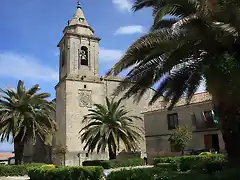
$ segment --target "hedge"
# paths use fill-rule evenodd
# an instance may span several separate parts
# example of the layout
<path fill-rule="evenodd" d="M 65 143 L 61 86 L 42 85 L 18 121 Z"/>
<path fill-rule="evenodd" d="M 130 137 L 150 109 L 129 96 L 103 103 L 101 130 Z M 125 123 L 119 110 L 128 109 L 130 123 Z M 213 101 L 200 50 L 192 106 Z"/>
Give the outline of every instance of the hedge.
<path fill-rule="evenodd" d="M 103 176 L 103 168 L 101 167 L 63 167 L 53 168 L 49 168 L 43 167 L 45 168 L 31 168 L 28 173 L 28 177 L 29 176 L 31 180 L 100 180 Z"/>
<path fill-rule="evenodd" d="M 221 154 L 218 154 L 214 155 L 198 155 L 184 156 L 170 157 L 166 157 L 154 158 L 153 163 L 154 161 L 154 166 L 157 167 L 159 163 L 169 163 L 178 166 L 178 167 L 181 171 L 192 170 L 207 170 L 207 167 L 212 168 L 217 168 L 221 169 L 221 166 L 224 164 L 225 160 L 225 156 Z"/>
<path fill-rule="evenodd" d="M 26 164 L 22 165 L 0 165 L 0 177 L 3 176 L 23 176 L 28 174 L 28 170 L 31 168 L 36 167 L 40 167 L 43 165 L 41 164 Z"/>
<path fill-rule="evenodd" d="M 196 172 L 185 173 L 181 173 L 176 171 L 166 171 L 162 169 L 158 168 L 144 168 L 142 169 L 122 170 L 120 171 L 112 172 L 108 175 L 107 179 L 110 180 L 194 180 L 212 180 L 210 175 L 206 174 L 200 174 Z"/>
<path fill-rule="evenodd" d="M 113 168 L 122 167 L 139 166 L 144 165 L 145 163 L 144 159 L 138 158 L 131 158 L 133 159 L 121 160 L 99 160 L 85 161 L 83 162 L 83 166 L 101 166 L 105 169 L 109 169 Z"/>
<path fill-rule="evenodd" d="M 203 172 L 193 171 L 185 172 L 169 171 L 165 171 L 159 168 L 145 168 L 143 169 L 138 169 L 124 170 L 112 172 L 108 175 L 107 179 L 110 180 L 239 180 L 239 169 L 223 169 L 225 170 L 218 172 L 213 173 L 215 174 L 207 174 Z"/>

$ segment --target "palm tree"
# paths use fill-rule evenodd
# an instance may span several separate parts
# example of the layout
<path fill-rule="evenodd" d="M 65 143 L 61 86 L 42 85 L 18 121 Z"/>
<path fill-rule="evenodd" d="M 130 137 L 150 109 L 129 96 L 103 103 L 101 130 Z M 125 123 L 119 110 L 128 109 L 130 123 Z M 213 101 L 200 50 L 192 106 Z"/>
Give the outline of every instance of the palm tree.
<path fill-rule="evenodd" d="M 207 91 L 212 95 L 213 105 L 222 127 L 222 132 L 229 163 L 234 166 L 240 166 L 240 143 L 237 142 L 240 140 L 240 39 L 240 0 L 139 0 L 135 0 L 132 10 L 137 11 L 143 8 L 152 7 L 154 20 L 153 24 L 149 32 L 137 40 L 132 44 L 121 58 L 106 75 L 116 75 L 127 68 L 132 67 L 124 80 L 115 91 L 115 95 L 125 91 L 124 99 L 131 96 L 140 99 L 144 93 L 150 87 L 157 83 L 156 93 L 151 99 L 150 104 L 154 103 L 159 97 L 163 97 L 169 104 L 169 109 L 172 109 L 178 100 L 184 96 L 188 103 L 196 91 L 201 81 L 205 80 Z"/>
<path fill-rule="evenodd" d="M 55 122 L 52 118 L 51 114 L 54 110 L 54 104 L 45 99 L 50 97 L 50 94 L 46 93 L 37 93 L 40 89 L 39 85 L 35 85 L 29 89 L 25 89 L 23 81 L 19 80 L 17 85 L 17 89 L 11 88 L 4 90 L 0 89 L 1 94 L 0 99 L 0 129 L 1 141 L 7 140 L 8 141 L 11 136 L 13 137 L 15 157 L 15 164 L 21 164 L 23 159 L 24 145 L 28 142 L 35 143 L 37 135 L 45 144 L 51 144 L 51 139 L 56 127 Z"/>
<path fill-rule="evenodd" d="M 142 139 L 141 132 L 142 134 L 142 129 L 136 126 L 135 126 L 133 122 L 139 120 L 143 120 L 137 116 L 132 116 L 128 115 L 129 111 L 126 111 L 122 105 L 121 107 L 121 99 L 118 101 L 111 100 L 110 102 L 108 98 L 106 98 L 106 105 L 94 104 L 94 108 L 89 110 L 89 114 L 86 115 L 82 121 L 82 123 L 86 123 L 86 127 L 85 125 L 80 131 L 82 143 L 85 143 L 84 150 L 87 149 L 87 151 L 92 153 L 96 149 L 98 154 L 100 151 L 105 153 L 105 149 L 108 148 L 109 155 L 109 159 L 116 159 L 116 154 L 120 147 L 120 143 L 124 144 L 127 151 L 136 150 L 139 144 Z"/>

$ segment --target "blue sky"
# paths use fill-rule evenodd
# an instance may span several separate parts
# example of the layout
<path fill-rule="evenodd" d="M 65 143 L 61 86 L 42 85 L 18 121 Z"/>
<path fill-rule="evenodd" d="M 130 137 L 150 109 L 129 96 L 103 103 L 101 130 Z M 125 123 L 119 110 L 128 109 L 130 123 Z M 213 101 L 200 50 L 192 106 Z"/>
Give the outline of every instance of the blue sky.
<path fill-rule="evenodd" d="M 54 86 L 58 83 L 58 69 L 59 53 L 56 46 L 62 36 L 62 32 L 68 21 L 73 15 L 76 9 L 77 0 L 0 0 L 0 88 L 7 88 L 8 85 L 15 87 L 19 79 L 24 80 L 27 87 L 31 86 L 37 83 L 40 84 L 42 91 L 51 93 L 53 99 L 55 96 Z M 136 13 L 131 12 L 131 6 L 132 4 L 130 0 L 81 0 L 82 9 L 88 22 L 95 31 L 96 36 L 103 38 L 100 42 L 99 62 L 100 66 L 100 74 L 103 75 L 119 58 L 133 41 L 140 37 L 143 33 L 147 31 L 152 21 L 151 10 L 147 9 Z M 8 143 L 0 143 L 0 151 L 7 151 L 12 150 L 12 145 Z"/>
<path fill-rule="evenodd" d="M 54 88 L 58 81 L 58 75 L 59 53 L 57 45 L 62 36 L 62 31 L 75 12 L 77 3 L 77 0 L 0 0 L 0 88 L 7 88 L 8 85 L 15 87 L 19 79 L 23 80 L 27 87 L 31 86 L 37 83 L 41 86 L 42 91 L 51 93 L 53 98 L 55 98 L 55 92 Z M 82 9 L 88 22 L 95 31 L 95 35 L 101 38 L 99 55 L 100 73 L 102 75 L 116 62 L 133 41 L 147 32 L 152 22 L 152 18 L 151 9 L 147 9 L 134 13 L 130 10 L 132 5 L 131 0 L 81 0 Z M 0 143 L 0 151 L 11 151 L 13 146 L 9 143 Z"/>

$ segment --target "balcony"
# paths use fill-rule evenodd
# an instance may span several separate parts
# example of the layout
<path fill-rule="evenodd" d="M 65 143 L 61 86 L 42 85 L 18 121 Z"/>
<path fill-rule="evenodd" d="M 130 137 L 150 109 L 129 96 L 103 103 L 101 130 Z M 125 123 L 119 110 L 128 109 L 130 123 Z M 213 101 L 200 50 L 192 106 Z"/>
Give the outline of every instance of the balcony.
<path fill-rule="evenodd" d="M 192 121 L 193 125 L 195 128 L 195 130 L 201 130 L 214 129 L 218 128 L 218 124 L 215 123 L 216 118 L 214 113 L 211 109 L 211 111 L 207 111 L 201 112 L 201 115 L 196 117 L 194 113 L 192 115 Z"/>
<path fill-rule="evenodd" d="M 196 130 L 200 130 L 209 129 L 218 128 L 216 123 L 209 121 L 200 121 L 202 122 L 197 122 L 196 126 Z"/>

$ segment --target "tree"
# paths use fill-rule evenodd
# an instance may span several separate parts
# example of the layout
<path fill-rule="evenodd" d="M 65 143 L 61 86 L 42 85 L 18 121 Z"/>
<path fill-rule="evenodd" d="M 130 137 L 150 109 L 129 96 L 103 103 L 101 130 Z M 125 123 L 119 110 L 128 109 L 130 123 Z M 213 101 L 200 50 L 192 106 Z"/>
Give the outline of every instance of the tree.
<path fill-rule="evenodd" d="M 240 39 L 240 1 L 236 0 L 165 0 L 135 0 L 132 10 L 137 11 L 143 8 L 149 7 L 153 7 L 153 24 L 149 32 L 137 40 L 132 44 L 121 58 L 111 69 L 106 75 L 116 75 L 125 69 L 131 68 L 125 79 L 115 91 L 115 96 L 125 90 L 124 98 L 134 96 L 138 101 L 147 89 L 158 82 L 155 95 L 151 99 L 150 104 L 154 103 L 159 97 L 163 97 L 166 102 L 169 102 L 169 109 L 173 108 L 180 98 L 185 97 L 188 103 L 197 89 L 200 83 L 205 79 L 207 91 L 212 95 L 212 100 L 215 112 L 220 121 L 223 138 L 225 142 L 225 147 L 228 154 L 228 162 L 233 166 L 240 166 L 240 158 L 239 154 L 240 150 L 240 118 Z M 171 15 L 167 19 L 165 15 Z"/>
<path fill-rule="evenodd" d="M 55 122 L 52 118 L 51 113 L 55 110 L 53 103 L 47 100 L 51 95 L 47 93 L 37 93 L 40 89 L 39 85 L 35 85 L 29 89 L 25 89 L 23 81 L 19 80 L 17 85 L 17 89 L 11 88 L 4 90 L 0 89 L 1 94 L 0 99 L 0 129 L 1 141 L 7 140 L 8 141 L 11 136 L 13 137 L 15 158 L 15 164 L 21 164 L 23 159 L 24 146 L 27 142 L 36 143 L 36 139 L 37 135 L 45 144 L 51 144 L 51 140 L 56 127 Z"/>
<path fill-rule="evenodd" d="M 65 156 L 67 152 L 67 148 L 66 144 L 65 146 L 60 143 L 54 146 L 56 147 L 53 148 L 53 152 L 54 158 L 57 158 L 58 156 L 60 163 L 65 165 Z"/>
<path fill-rule="evenodd" d="M 186 126 L 176 126 L 176 127 L 172 132 L 169 138 L 169 141 L 173 149 L 178 152 L 182 152 L 182 155 L 184 155 L 184 151 L 186 147 L 187 147 L 189 142 L 192 138 L 192 133 L 188 130 Z"/>
<path fill-rule="evenodd" d="M 100 151 L 105 153 L 105 149 L 108 147 L 109 159 L 116 159 L 117 150 L 119 150 L 121 142 L 124 145 L 127 151 L 131 151 L 131 150 L 135 151 L 139 146 L 140 140 L 142 140 L 142 129 L 134 125 L 134 121 L 141 121 L 141 117 L 128 115 L 130 111 L 126 111 L 122 105 L 121 107 L 121 99 L 117 101 L 112 100 L 110 101 L 106 96 L 106 105 L 94 104 L 94 108 L 89 110 L 89 114 L 86 115 L 82 121 L 82 123 L 86 123 L 86 126 L 83 127 L 80 132 L 82 141 L 82 143 L 85 143 L 84 150 L 87 149 L 91 153 L 96 149 L 98 154 Z"/>

